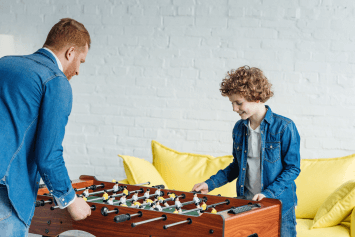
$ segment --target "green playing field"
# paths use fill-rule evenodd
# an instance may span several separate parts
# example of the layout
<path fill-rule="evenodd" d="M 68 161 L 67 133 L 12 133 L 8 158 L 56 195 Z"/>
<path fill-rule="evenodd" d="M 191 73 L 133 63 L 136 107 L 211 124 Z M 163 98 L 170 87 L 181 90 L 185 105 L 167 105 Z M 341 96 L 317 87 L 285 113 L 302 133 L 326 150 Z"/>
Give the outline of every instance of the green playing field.
<path fill-rule="evenodd" d="M 89 196 L 88 199 L 89 203 L 96 203 L 105 204 L 102 199 L 91 201 L 89 200 L 100 198 L 97 196 Z M 186 215 L 199 216 L 198 212 L 196 211 L 190 211 L 192 212 L 183 213 Z M 175 208 L 173 207 L 171 208 L 167 208 L 162 211 L 165 212 L 170 212 L 170 213 L 174 212 Z M 118 200 L 114 200 L 114 206 L 119 206 L 119 202 Z M 151 207 L 148 205 L 144 207 L 144 209 L 149 210 Z M 127 201 L 127 206 L 131 206 L 132 204 L 131 202 Z M 186 209 L 182 209 L 182 211 L 188 210 Z M 142 200 L 139 200 L 140 203 L 142 203 Z M 138 211 L 138 208 L 137 209 Z"/>

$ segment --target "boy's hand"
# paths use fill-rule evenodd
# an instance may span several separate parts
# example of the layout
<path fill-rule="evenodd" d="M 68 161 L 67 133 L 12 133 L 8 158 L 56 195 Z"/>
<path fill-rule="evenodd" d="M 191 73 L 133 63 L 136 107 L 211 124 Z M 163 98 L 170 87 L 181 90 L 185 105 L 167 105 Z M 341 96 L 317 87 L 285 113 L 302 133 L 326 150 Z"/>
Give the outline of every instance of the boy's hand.
<path fill-rule="evenodd" d="M 260 201 L 267 196 L 264 195 L 259 193 L 260 194 L 256 194 L 253 198 L 252 200 L 255 201 Z"/>
<path fill-rule="evenodd" d="M 73 220 L 77 221 L 82 220 L 86 218 L 91 215 L 91 209 L 90 207 L 83 198 L 76 198 L 73 203 L 70 204 L 67 208 Z"/>
<path fill-rule="evenodd" d="M 201 191 L 201 194 L 207 194 L 208 192 L 208 187 L 207 183 L 204 182 L 202 183 L 195 184 L 192 190 L 193 191 Z"/>

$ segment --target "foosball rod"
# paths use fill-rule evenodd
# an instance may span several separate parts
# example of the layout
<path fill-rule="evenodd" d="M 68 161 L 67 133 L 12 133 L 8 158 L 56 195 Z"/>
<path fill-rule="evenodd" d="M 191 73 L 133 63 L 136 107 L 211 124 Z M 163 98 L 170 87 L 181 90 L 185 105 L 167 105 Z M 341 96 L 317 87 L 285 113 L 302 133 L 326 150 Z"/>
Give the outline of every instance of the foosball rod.
<path fill-rule="evenodd" d="M 49 209 L 52 210 L 60 208 L 59 206 L 53 206 Z M 96 206 L 94 205 L 93 204 L 90 208 L 93 210 L 96 210 Z"/>
<path fill-rule="evenodd" d="M 53 199 L 50 199 L 46 201 L 42 200 L 40 200 L 35 202 L 35 207 L 44 206 L 46 204 L 52 204 L 53 203 Z"/>
<path fill-rule="evenodd" d="M 213 206 L 216 206 L 225 204 L 229 205 L 230 203 L 230 202 L 227 198 L 226 201 L 222 202 L 209 205 L 207 205 L 205 210 L 203 210 L 203 211 L 207 210 Z M 179 214 L 182 214 L 188 213 L 194 211 L 202 210 L 202 207 L 198 208 L 197 208 L 184 211 Z"/>
<path fill-rule="evenodd" d="M 130 213 L 124 214 L 122 214 L 114 217 L 114 221 L 117 223 L 122 222 L 129 220 L 133 217 L 137 216 L 139 217 L 143 216 L 143 213 L 140 211 L 136 212 L 138 213 L 132 214 L 128 214 Z"/>
<path fill-rule="evenodd" d="M 192 219 L 191 218 L 187 218 L 187 220 L 174 223 L 166 225 L 163 226 L 163 229 L 167 229 L 167 228 L 181 224 L 187 223 L 190 224 L 192 223 Z"/>
<path fill-rule="evenodd" d="M 194 201 L 190 201 L 186 202 L 180 204 L 183 206 L 195 203 Z M 178 205 L 173 205 L 166 207 L 162 207 L 162 210 L 169 208 L 175 207 Z"/>
<path fill-rule="evenodd" d="M 91 185 L 91 186 L 78 189 L 74 188 L 74 190 L 75 192 L 80 191 L 82 191 L 86 189 L 87 188 L 93 190 L 98 189 L 96 188 L 101 188 L 102 186 L 102 188 L 106 186 L 104 185 L 106 184 L 102 183 L 99 185 Z"/>
<path fill-rule="evenodd" d="M 87 202 L 97 201 L 98 200 L 102 200 L 102 197 L 98 197 L 93 199 L 87 200 Z M 123 196 L 124 193 L 119 193 L 121 194 L 116 194 L 110 195 L 113 197 L 118 197 Z M 133 193 L 136 193 L 134 192 L 139 190 L 134 190 L 136 191 L 129 192 L 127 196 L 128 196 Z"/>
<path fill-rule="evenodd" d="M 164 222 L 167 218 L 168 217 L 164 214 L 163 213 L 162 217 L 160 217 L 154 218 L 139 222 L 133 223 L 130 225 L 133 227 L 135 227 L 142 224 L 148 223 L 159 220 L 164 220 Z"/>

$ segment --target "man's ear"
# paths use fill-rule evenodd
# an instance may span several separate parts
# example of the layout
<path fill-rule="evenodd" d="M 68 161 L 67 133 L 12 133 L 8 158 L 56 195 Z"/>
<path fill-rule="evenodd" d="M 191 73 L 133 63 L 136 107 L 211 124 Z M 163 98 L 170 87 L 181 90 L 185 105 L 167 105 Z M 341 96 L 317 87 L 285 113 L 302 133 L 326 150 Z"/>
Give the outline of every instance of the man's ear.
<path fill-rule="evenodd" d="M 75 53 L 76 53 L 75 49 L 73 46 L 68 49 L 67 50 L 65 54 L 65 59 L 66 59 L 71 62 L 75 57 Z"/>

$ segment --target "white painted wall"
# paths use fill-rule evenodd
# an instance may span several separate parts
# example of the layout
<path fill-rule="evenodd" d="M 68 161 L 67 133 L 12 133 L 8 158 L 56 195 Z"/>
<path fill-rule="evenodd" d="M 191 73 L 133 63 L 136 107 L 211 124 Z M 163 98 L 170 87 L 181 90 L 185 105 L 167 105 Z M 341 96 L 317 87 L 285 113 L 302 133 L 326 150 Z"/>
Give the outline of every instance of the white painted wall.
<path fill-rule="evenodd" d="M 31 54 L 42 46 L 51 27 L 62 18 L 71 17 L 84 24 L 91 34 L 92 46 L 85 63 L 81 67 L 81 75 L 72 79 L 74 102 L 64 142 L 65 159 L 71 178 L 76 179 L 82 174 L 96 175 L 100 180 L 125 179 L 122 161 L 116 154 L 124 154 L 152 160 L 150 143 L 152 139 L 179 151 L 206 154 L 217 156 L 232 154 L 232 129 L 239 116 L 233 112 L 228 99 L 220 95 L 219 86 L 227 71 L 245 65 L 255 66 L 263 70 L 273 85 L 275 96 L 267 102 L 275 112 L 293 119 L 301 135 L 301 158 L 331 158 L 355 153 L 355 1 L 351 0 L 122 0 L 0 0 L 0 34 L 9 34 L 15 36 L 16 54 Z"/>

